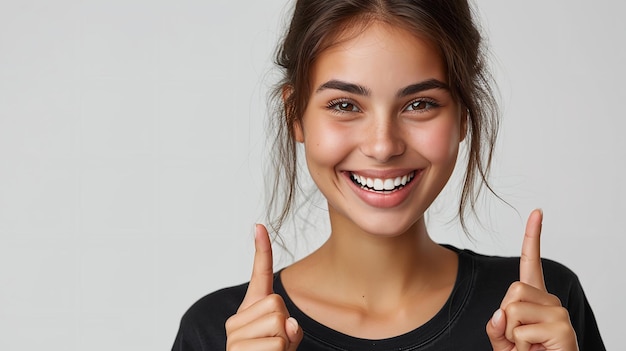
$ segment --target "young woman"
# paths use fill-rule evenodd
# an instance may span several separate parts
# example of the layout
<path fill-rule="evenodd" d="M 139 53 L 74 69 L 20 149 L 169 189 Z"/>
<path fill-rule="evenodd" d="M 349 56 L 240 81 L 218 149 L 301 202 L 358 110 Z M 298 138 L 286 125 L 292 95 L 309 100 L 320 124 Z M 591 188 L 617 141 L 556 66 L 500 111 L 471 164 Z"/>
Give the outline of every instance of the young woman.
<path fill-rule="evenodd" d="M 274 274 L 270 240 L 265 227 L 257 224 L 255 238 L 256 252 L 251 283 L 214 292 L 197 302 L 184 316 L 173 350 L 524 350 L 605 350 L 592 313 L 575 274 L 557 263 L 540 259 L 541 210 L 530 213 L 521 258 L 490 257 L 435 243 L 428 235 L 423 215 L 448 181 L 456 164 L 460 143 L 467 143 L 468 152 L 464 185 L 461 196 L 460 219 L 468 205 L 471 210 L 478 186 L 485 185 L 498 122 L 481 51 L 481 41 L 467 1 L 301 0 L 296 4 L 292 22 L 278 54 L 278 63 L 285 71 L 278 93 L 282 101 L 278 129 L 277 157 L 281 166 L 277 181 L 288 180 L 287 190 L 276 188 L 276 194 L 285 194 L 285 207 L 276 222 L 278 228 L 289 213 L 296 189 L 296 144 L 303 145 L 308 172 L 327 201 L 331 228 L 330 237 L 317 251 Z"/>

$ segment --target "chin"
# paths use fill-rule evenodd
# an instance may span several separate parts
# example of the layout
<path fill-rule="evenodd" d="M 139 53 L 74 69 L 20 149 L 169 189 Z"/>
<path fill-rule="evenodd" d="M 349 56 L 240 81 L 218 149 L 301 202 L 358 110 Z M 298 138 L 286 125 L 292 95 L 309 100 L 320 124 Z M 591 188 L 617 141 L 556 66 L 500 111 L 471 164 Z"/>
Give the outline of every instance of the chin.
<path fill-rule="evenodd" d="M 410 219 L 406 218 L 398 218 L 395 216 L 389 216 L 381 215 L 378 216 L 362 219 L 361 223 L 355 222 L 362 230 L 372 235 L 383 237 L 395 237 L 400 236 L 409 232 L 413 232 L 416 225 L 422 218 L 414 218 Z M 397 218 L 388 218 L 390 217 L 395 217 Z"/>

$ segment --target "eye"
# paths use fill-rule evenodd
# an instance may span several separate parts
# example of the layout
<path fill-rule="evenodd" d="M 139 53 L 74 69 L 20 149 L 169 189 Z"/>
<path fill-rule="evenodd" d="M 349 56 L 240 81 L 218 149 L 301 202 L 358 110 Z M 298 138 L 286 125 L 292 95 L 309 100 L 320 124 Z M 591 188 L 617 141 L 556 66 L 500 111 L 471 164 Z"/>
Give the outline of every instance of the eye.
<path fill-rule="evenodd" d="M 347 100 L 341 99 L 337 99 L 339 100 L 333 100 L 328 103 L 327 108 L 333 111 L 334 112 L 342 113 L 351 112 L 360 112 L 360 109 L 353 103 Z"/>
<path fill-rule="evenodd" d="M 419 100 L 415 100 L 408 105 L 405 109 L 407 111 L 412 111 L 423 112 L 439 106 L 435 101 L 427 99 L 417 99 Z"/>

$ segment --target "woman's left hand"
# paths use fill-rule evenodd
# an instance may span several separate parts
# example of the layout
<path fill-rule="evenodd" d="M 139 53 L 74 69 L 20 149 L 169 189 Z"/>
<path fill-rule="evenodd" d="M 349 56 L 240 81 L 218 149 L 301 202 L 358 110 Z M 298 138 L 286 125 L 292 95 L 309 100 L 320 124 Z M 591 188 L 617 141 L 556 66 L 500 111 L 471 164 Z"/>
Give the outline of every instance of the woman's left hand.
<path fill-rule="evenodd" d="M 500 306 L 486 326 L 487 333 L 494 351 L 537 351 L 541 350 L 558 351 L 578 351 L 576 335 L 570 321 L 569 314 L 557 297 L 547 292 L 544 280 L 540 256 L 540 238 L 543 213 L 539 210 L 535 210 L 530 214 L 527 224 L 520 261 L 520 281 L 512 284 L 509 288 Z"/>

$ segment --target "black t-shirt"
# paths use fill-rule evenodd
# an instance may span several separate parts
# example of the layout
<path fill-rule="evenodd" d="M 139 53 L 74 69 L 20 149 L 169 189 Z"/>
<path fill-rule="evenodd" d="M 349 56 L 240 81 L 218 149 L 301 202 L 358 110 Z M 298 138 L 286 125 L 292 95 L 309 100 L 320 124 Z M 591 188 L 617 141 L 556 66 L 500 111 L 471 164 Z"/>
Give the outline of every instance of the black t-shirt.
<path fill-rule="evenodd" d="M 291 301 L 282 284 L 279 272 L 275 275 L 274 292 L 282 296 L 291 316 L 297 319 L 305 334 L 298 350 L 365 350 L 464 351 L 480 351 L 492 349 L 485 331 L 486 324 L 500 304 L 510 284 L 519 279 L 519 258 L 509 258 L 479 255 L 471 251 L 447 247 L 459 253 L 458 273 L 453 291 L 444 306 L 431 320 L 414 330 L 402 335 L 382 340 L 371 340 L 351 337 L 326 327 L 306 315 Z M 194 304 L 183 316 L 178 334 L 172 348 L 173 351 L 225 350 L 226 338 L 224 325 L 226 320 L 236 312 L 247 290 L 247 283 L 217 291 L 204 297 Z M 548 291 L 558 297 L 569 312 L 572 324 L 576 332 L 580 351 L 604 351 L 605 347 L 600 337 L 595 318 L 576 275 L 561 264 L 548 260 L 543 260 L 544 277 Z"/>

